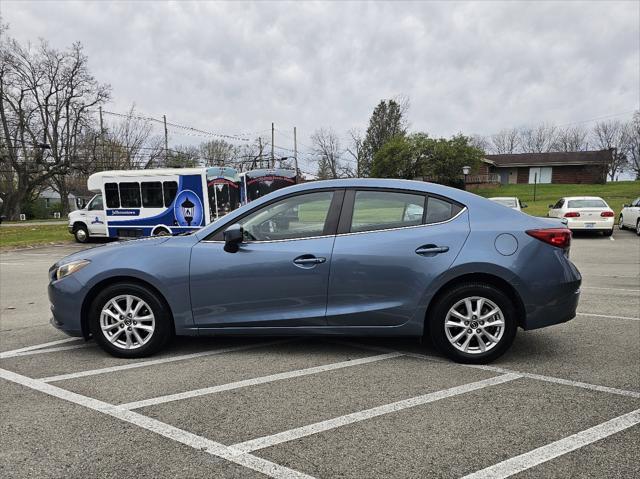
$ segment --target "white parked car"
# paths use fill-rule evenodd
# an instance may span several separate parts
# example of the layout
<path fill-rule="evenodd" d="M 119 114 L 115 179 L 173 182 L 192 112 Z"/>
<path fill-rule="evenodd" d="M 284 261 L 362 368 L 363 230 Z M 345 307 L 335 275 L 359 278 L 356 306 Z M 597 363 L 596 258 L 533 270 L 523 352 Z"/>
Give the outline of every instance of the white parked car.
<path fill-rule="evenodd" d="M 630 228 L 631 229 L 635 229 L 636 233 L 640 236 L 640 197 L 635 199 L 632 203 L 623 205 L 623 209 L 621 211 L 618 224 L 620 229 Z"/>
<path fill-rule="evenodd" d="M 578 230 L 589 230 L 602 231 L 605 236 L 612 236 L 614 225 L 614 212 L 602 198 L 598 197 L 584 197 L 568 197 L 562 198 L 554 205 L 549 205 L 548 216 L 552 218 L 565 218 L 569 229 L 573 231 Z"/>
<path fill-rule="evenodd" d="M 492 197 L 488 199 L 502 205 L 516 210 L 521 211 L 522 209 L 527 207 L 527 205 L 523 203 L 516 197 Z"/>

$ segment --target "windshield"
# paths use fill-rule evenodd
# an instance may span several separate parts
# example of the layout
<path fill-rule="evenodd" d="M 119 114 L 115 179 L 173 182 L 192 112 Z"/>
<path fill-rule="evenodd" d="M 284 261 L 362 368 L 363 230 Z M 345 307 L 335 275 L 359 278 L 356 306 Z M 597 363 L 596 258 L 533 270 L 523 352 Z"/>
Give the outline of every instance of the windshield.
<path fill-rule="evenodd" d="M 516 201 L 515 199 L 501 198 L 493 198 L 491 200 L 497 203 L 511 208 L 515 208 L 518 206 Z"/>
<path fill-rule="evenodd" d="M 596 199 L 586 199 L 582 200 L 569 200 L 567 208 L 608 208 L 607 204 L 602 200 Z"/>

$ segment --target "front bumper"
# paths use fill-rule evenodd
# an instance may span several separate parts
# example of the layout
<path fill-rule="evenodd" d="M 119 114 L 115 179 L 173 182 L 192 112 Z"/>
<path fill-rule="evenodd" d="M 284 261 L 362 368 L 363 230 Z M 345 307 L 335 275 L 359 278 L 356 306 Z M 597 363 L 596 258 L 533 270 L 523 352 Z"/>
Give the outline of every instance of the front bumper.
<path fill-rule="evenodd" d="M 84 287 L 71 275 L 60 280 L 50 282 L 48 288 L 48 294 L 51 305 L 51 309 L 52 317 L 49 323 L 70 336 L 83 336 L 81 316 L 82 305 L 84 297 Z"/>

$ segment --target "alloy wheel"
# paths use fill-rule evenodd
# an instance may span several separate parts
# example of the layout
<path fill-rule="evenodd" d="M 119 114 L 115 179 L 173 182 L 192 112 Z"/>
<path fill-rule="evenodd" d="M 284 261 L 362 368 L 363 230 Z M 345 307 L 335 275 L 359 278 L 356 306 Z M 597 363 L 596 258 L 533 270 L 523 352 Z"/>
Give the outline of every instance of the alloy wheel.
<path fill-rule="evenodd" d="M 102 333 L 110 343 L 120 349 L 137 349 L 149 342 L 155 330 L 155 317 L 152 310 L 145 301 L 135 295 L 119 295 L 109 300 L 103 307 L 100 314 L 100 326 Z"/>
<path fill-rule="evenodd" d="M 505 320 L 501 309 L 492 301 L 484 297 L 474 296 L 457 301 L 449 310 L 445 320 L 445 335 L 453 347 L 462 352 L 469 354 L 482 354 L 494 348 L 501 340 L 505 331 Z"/>

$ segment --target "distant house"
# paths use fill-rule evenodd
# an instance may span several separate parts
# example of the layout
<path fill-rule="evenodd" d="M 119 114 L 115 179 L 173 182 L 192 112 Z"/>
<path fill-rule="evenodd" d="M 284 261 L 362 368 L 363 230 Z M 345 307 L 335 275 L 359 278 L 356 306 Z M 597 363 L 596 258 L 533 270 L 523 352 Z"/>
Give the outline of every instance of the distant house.
<path fill-rule="evenodd" d="M 39 199 L 43 201 L 44 207 L 48 209 L 61 202 L 61 198 L 59 193 L 54 190 L 50 187 L 43 189 L 38 196 Z M 70 210 L 74 210 L 76 207 L 75 201 L 76 197 L 73 193 L 69 193 L 68 197 L 69 207 Z"/>
<path fill-rule="evenodd" d="M 562 152 L 486 155 L 478 173 L 480 178 L 488 178 L 487 182 L 506 184 L 549 183 L 560 184 L 605 183 L 607 168 L 613 158 L 613 150 L 602 150 L 600 151 Z"/>

